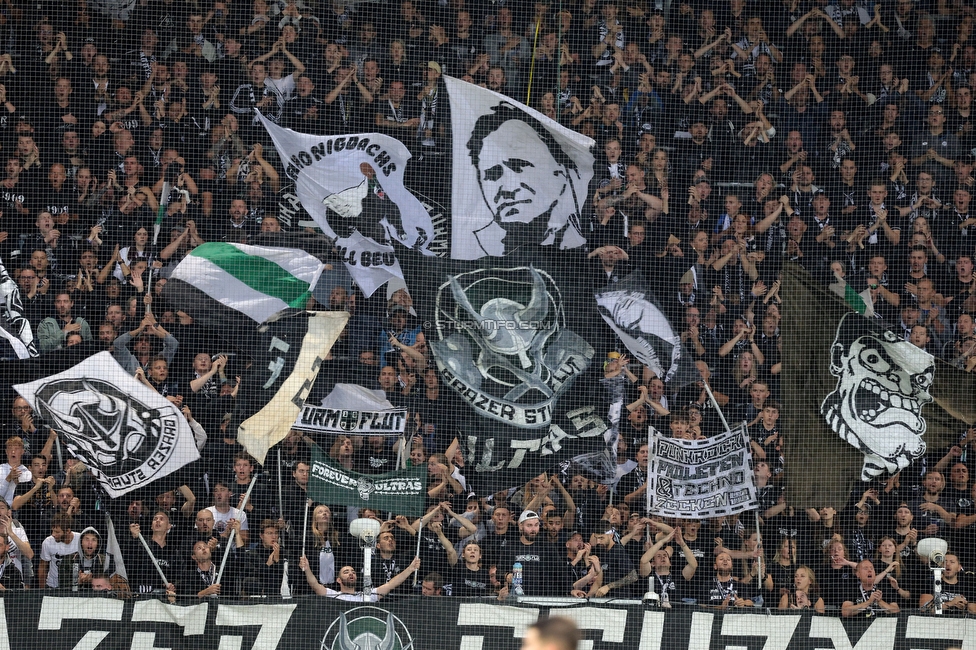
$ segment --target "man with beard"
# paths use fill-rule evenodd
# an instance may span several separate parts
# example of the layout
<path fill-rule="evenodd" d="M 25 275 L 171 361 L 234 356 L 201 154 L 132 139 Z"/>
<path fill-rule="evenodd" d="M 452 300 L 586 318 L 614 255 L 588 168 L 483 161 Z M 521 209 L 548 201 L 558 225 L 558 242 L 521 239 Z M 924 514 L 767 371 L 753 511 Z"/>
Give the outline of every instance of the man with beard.
<path fill-rule="evenodd" d="M 653 583 L 653 591 L 661 596 L 662 603 L 668 603 L 679 600 L 687 595 L 691 595 L 690 584 L 697 572 L 698 564 L 696 557 L 683 538 L 681 528 L 675 528 L 669 533 L 663 537 L 647 550 L 641 558 L 640 567 L 640 573 L 642 577 L 652 577 Z M 685 564 L 681 571 L 682 581 L 676 581 L 673 577 L 671 571 L 671 556 L 665 548 L 673 541 L 677 543 L 685 560 Z"/>
<path fill-rule="evenodd" d="M 582 532 L 574 531 L 565 544 L 567 552 L 565 560 L 567 570 L 572 581 L 572 588 L 571 595 L 582 598 L 588 597 L 602 586 L 602 567 L 598 558 L 592 554 L 592 548 L 590 544 L 584 542 Z"/>
<path fill-rule="evenodd" d="M 976 585 L 973 581 L 972 574 L 964 572 L 958 556 L 954 553 L 945 554 L 944 567 L 942 575 L 942 589 L 937 601 L 944 609 L 953 609 L 970 613 L 976 613 Z M 933 608 L 937 605 L 933 586 L 931 582 L 926 588 L 926 592 L 921 595 L 919 602 L 919 609 Z"/>
<path fill-rule="evenodd" d="M 841 612 L 843 617 L 850 617 L 860 615 L 870 616 L 874 613 L 897 613 L 901 610 L 896 603 L 888 603 L 883 600 L 883 592 L 875 587 L 875 572 L 873 564 L 870 560 L 864 560 L 857 564 L 855 575 L 857 582 L 850 590 L 850 596 L 842 605 Z"/>
<path fill-rule="evenodd" d="M 715 559 L 711 574 L 701 579 L 698 599 L 700 604 L 726 609 L 731 606 L 738 607 L 754 607 L 758 592 L 754 590 L 755 581 L 751 583 L 744 583 L 732 575 L 733 561 L 729 553 L 723 551 Z"/>
<path fill-rule="evenodd" d="M 946 499 L 942 499 L 942 494 L 945 487 L 945 480 L 942 473 L 934 470 L 926 472 L 922 484 L 923 491 L 920 496 L 911 500 L 908 504 L 913 514 L 916 527 L 919 531 L 919 538 L 932 537 L 944 537 L 943 533 L 951 528 L 956 515 L 947 509 L 954 509 L 955 504 L 950 502 Z"/>
<path fill-rule="evenodd" d="M 599 558 L 603 569 L 603 584 L 595 593 L 595 597 L 606 597 L 612 590 L 619 589 L 620 595 L 624 595 L 628 590 L 628 586 L 636 582 L 638 577 L 637 572 L 624 548 L 615 542 L 615 531 L 609 528 L 603 532 L 592 534 L 590 540 L 591 545 Z"/>
<path fill-rule="evenodd" d="M 336 580 L 340 587 L 338 591 L 330 589 L 319 583 L 310 569 L 307 558 L 303 555 L 300 561 L 299 567 L 305 574 L 308 584 L 318 595 L 325 596 L 347 601 L 361 602 L 365 600 L 363 592 L 356 590 L 357 584 L 357 577 L 356 570 L 351 566 L 343 566 L 337 575 Z M 409 576 L 420 568 L 420 558 L 416 556 L 409 566 L 390 581 L 377 587 L 373 588 L 368 598 L 369 602 L 376 602 L 406 581 Z"/>
<path fill-rule="evenodd" d="M 520 533 L 519 539 L 513 544 L 508 545 L 500 555 L 498 565 L 504 571 L 511 572 L 517 562 L 522 566 L 522 589 L 525 595 L 540 596 L 565 596 L 569 594 L 571 586 L 567 577 L 560 571 L 561 561 L 557 550 L 547 543 L 539 539 L 541 524 L 540 516 L 535 511 L 527 510 L 520 515 L 518 525 Z M 509 584 L 500 591 L 499 599 L 507 598 L 511 585 L 510 579 Z"/>

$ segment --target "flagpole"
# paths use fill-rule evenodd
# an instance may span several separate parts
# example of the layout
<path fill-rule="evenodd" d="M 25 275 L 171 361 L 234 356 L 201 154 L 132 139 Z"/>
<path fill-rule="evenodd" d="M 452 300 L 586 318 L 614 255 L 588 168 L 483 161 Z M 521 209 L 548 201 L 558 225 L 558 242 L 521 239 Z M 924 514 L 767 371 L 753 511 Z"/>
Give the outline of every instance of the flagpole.
<path fill-rule="evenodd" d="M 417 549 L 415 557 L 419 557 L 420 550 L 421 544 L 421 534 L 423 527 L 423 517 L 420 518 L 417 534 Z M 417 573 L 415 570 L 413 577 L 413 586 L 415 587 L 417 583 Z"/>
<path fill-rule="evenodd" d="M 304 556 L 306 548 L 307 531 L 308 517 L 309 507 L 311 500 L 307 498 L 304 511 L 303 535 L 302 544 L 302 550 L 301 555 Z"/>
<path fill-rule="evenodd" d="M 762 535 L 761 531 L 759 509 L 754 510 L 755 517 L 757 540 L 757 548 L 762 549 Z M 742 422 L 742 429 L 745 440 L 746 447 L 748 448 L 750 444 L 750 437 L 748 431 L 748 424 L 745 419 Z M 761 567 L 761 574 L 763 569 L 761 557 L 759 558 Z"/>
<path fill-rule="evenodd" d="M 60 440 L 59 436 L 56 436 L 55 441 L 55 448 L 59 465 L 61 471 L 64 471 L 64 465 Z"/>
<path fill-rule="evenodd" d="M 650 473 L 650 461 L 645 478 L 645 515 L 650 515 L 651 495 L 651 490 L 649 485 Z M 654 573 L 653 569 L 648 577 L 647 591 L 642 600 L 656 600 L 657 596 L 654 590 Z M 650 456 L 652 433 L 652 427 L 648 424 L 647 432 L 648 460 Z M 650 525 L 645 523 L 645 544 L 651 540 L 650 535 Z"/>
<path fill-rule="evenodd" d="M 238 529 L 234 528 L 228 537 L 228 542 L 217 576 L 215 580 L 215 584 L 220 584 L 221 578 L 231 549 L 234 545 L 234 536 Z M 249 497 L 258 477 L 255 475 L 252 480 L 241 504 L 240 512 L 244 512 Z"/>
<path fill-rule="evenodd" d="M 158 560 L 153 553 L 140 531 L 139 535 L 139 539 L 151 559 L 153 564 L 163 581 L 164 589 L 170 584 L 161 568 Z"/>
<path fill-rule="evenodd" d="M 145 304 L 145 315 L 148 315 L 152 314 L 151 299 L 152 273 L 152 269 L 151 265 L 146 268 L 147 281 L 145 294 L 150 297 L 150 302 Z"/>
<path fill-rule="evenodd" d="M 161 231 L 161 226 L 167 209 L 169 196 L 172 186 L 168 181 L 164 181 L 162 188 L 156 217 L 153 228 L 153 246 L 158 245 L 158 238 Z"/>
<path fill-rule="evenodd" d="M 526 102 L 526 106 L 530 104 L 531 91 L 532 87 L 535 63 L 536 50 L 538 37 L 541 24 L 541 20 L 537 20 L 533 44 L 532 59 L 530 66 L 530 75 L 528 83 Z M 559 53 L 559 49 L 557 47 L 557 53 Z"/>
<path fill-rule="evenodd" d="M 715 397 L 711 390 L 707 380 L 702 377 L 702 384 L 717 412 L 726 431 L 731 431 L 727 421 Z"/>
<path fill-rule="evenodd" d="M 277 452 L 278 452 L 277 456 L 278 470 L 277 474 L 278 488 L 279 516 L 284 521 L 283 502 L 282 473 L 282 468 L 281 449 L 279 445 Z"/>

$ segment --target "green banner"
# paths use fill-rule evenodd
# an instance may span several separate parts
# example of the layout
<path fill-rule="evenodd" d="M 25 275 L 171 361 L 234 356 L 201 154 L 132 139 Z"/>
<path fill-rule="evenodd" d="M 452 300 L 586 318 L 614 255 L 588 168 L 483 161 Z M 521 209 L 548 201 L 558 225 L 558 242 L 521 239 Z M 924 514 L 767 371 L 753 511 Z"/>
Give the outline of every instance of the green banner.
<path fill-rule="evenodd" d="M 308 494 L 315 501 L 331 505 L 343 505 L 392 512 L 409 516 L 422 516 L 425 510 L 427 483 L 427 467 L 422 466 L 380 474 L 361 474 L 344 468 L 336 464 L 317 446 L 313 445 L 312 456 L 312 465 L 308 486 Z"/>

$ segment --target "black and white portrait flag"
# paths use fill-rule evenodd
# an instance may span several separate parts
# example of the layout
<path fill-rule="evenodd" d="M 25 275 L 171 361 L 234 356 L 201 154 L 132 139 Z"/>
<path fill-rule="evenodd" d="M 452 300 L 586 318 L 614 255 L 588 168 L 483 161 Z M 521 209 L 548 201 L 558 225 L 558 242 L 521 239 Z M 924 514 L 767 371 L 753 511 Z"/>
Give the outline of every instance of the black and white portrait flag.
<path fill-rule="evenodd" d="M 488 256 L 504 256 L 519 247 L 541 245 L 574 248 L 584 244 L 580 214 L 593 173 L 593 140 L 564 127 L 535 110 L 493 91 L 445 75 L 445 82 L 450 101 L 453 138 L 452 231 L 452 258 L 470 260 Z"/>

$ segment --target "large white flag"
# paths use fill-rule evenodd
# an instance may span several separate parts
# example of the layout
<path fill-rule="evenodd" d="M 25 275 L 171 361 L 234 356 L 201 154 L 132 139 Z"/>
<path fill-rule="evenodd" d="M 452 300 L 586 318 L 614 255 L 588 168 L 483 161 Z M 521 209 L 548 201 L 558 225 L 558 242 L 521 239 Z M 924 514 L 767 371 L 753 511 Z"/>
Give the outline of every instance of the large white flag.
<path fill-rule="evenodd" d="M 259 323 L 263 323 L 288 308 L 303 309 L 311 295 L 311 291 L 324 269 L 324 264 L 310 253 L 297 249 L 252 246 L 234 243 L 208 242 L 193 249 L 178 265 L 168 282 L 188 284 L 222 304 L 243 313 Z"/>
<path fill-rule="evenodd" d="M 525 245 L 555 245 L 561 248 L 574 248 L 586 242 L 582 235 L 581 212 L 593 174 L 593 140 L 564 127 L 535 110 L 496 92 L 450 77 L 444 76 L 450 101 L 453 138 L 452 231 L 452 257 L 456 259 L 477 259 L 487 255 L 501 256 Z"/>
<path fill-rule="evenodd" d="M 145 486 L 199 458 L 192 431 L 181 411 L 171 402 L 127 373 L 106 350 L 61 373 L 13 387 L 46 422 L 50 423 L 73 456 L 83 461 L 112 498 Z"/>
<path fill-rule="evenodd" d="M 403 278 L 392 243 L 432 256 L 431 246 L 435 241 L 435 230 L 429 213 L 422 202 L 404 186 L 404 174 L 411 154 L 403 143 L 393 137 L 376 133 L 335 136 L 319 136 L 300 133 L 278 126 L 261 116 L 263 123 L 274 143 L 289 177 L 294 180 L 297 194 L 304 208 L 327 236 L 336 240 L 336 246 L 353 278 L 367 296 L 392 277 Z"/>

